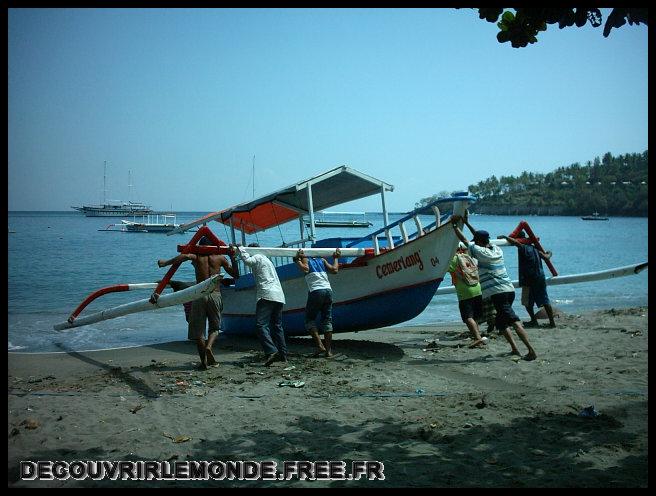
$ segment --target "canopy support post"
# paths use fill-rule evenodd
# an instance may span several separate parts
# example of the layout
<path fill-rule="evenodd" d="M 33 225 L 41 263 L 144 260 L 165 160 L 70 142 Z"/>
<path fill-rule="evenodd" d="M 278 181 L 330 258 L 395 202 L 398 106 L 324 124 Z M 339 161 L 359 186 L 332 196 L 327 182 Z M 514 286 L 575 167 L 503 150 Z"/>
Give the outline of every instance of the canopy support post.
<path fill-rule="evenodd" d="M 381 194 L 382 208 L 384 224 L 386 228 L 389 223 L 388 214 L 387 212 L 385 200 L 385 187 L 383 184 L 381 187 Z"/>
<path fill-rule="evenodd" d="M 312 190 L 312 185 L 308 183 L 307 186 L 307 195 L 308 207 L 310 218 L 310 234 L 309 238 L 313 241 L 316 239 L 315 234 L 315 222 L 313 205 Z"/>

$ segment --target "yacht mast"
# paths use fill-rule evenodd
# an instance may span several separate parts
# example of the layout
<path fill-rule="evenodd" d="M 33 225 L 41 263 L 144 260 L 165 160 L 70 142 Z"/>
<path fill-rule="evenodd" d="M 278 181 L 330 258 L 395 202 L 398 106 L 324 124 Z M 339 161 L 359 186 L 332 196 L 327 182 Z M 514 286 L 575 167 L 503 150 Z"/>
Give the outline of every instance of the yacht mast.
<path fill-rule="evenodd" d="M 104 161 L 104 165 L 103 182 L 103 203 L 101 204 L 105 205 L 106 203 L 106 191 L 107 193 L 106 186 L 106 173 L 107 161 Z"/>
<path fill-rule="evenodd" d="M 131 179 L 131 170 L 128 171 L 129 175 L 129 182 L 128 187 L 129 191 L 128 196 L 128 203 L 131 203 L 131 190 L 132 186 Z"/>

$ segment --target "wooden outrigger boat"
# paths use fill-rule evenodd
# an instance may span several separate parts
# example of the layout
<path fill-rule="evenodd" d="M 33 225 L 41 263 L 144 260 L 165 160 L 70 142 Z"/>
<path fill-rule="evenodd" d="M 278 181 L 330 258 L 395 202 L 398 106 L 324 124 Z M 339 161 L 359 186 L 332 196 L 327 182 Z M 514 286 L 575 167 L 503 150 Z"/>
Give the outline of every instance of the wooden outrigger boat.
<path fill-rule="evenodd" d="M 283 326 L 287 335 L 305 335 L 304 318 L 307 289 L 304 277 L 291 259 L 301 246 L 309 256 L 330 256 L 338 246 L 344 255 L 338 275 L 329 275 L 334 294 L 333 319 L 334 333 L 385 327 L 404 322 L 418 316 L 430 302 L 442 280 L 458 242 L 453 230 L 446 222 L 452 212 L 442 214 L 439 207 L 450 206 L 454 213 L 462 215 L 467 207 L 475 198 L 465 194 L 440 199 L 420 209 L 416 209 L 397 221 L 389 223 L 384 197 L 394 186 L 348 167 L 342 166 L 257 199 L 217 212 L 183 225 L 167 234 L 174 234 L 202 225 L 188 244 L 177 247 L 182 252 L 226 252 L 225 242 L 216 238 L 207 225 L 212 219 L 230 227 L 231 243 L 248 246 L 247 236 L 293 221 L 298 221 L 301 236 L 298 240 L 276 248 L 246 248 L 251 252 L 259 251 L 270 257 L 276 266 L 287 301 L 283 313 Z M 373 195 L 380 195 L 385 226 L 361 238 L 332 238 L 325 240 L 316 240 L 314 212 Z M 240 263 L 240 275 L 237 281 L 223 280 L 221 289 L 223 298 L 222 330 L 227 334 L 253 334 L 255 330 L 255 286 L 252 274 Z M 85 305 L 81 305 L 59 329 L 78 326 L 77 317 Z M 215 240 L 216 247 L 196 246 L 197 242 L 204 234 Z M 173 265 L 155 291 L 160 294 L 177 268 Z M 434 216 L 435 221 L 424 227 L 419 216 L 429 214 Z M 310 219 L 309 228 L 305 228 L 305 217 Z"/>
<path fill-rule="evenodd" d="M 248 246 L 247 236 L 293 220 L 299 221 L 300 240 L 287 244 L 285 256 L 280 256 L 277 249 L 260 248 L 260 252 L 270 256 L 276 266 L 286 299 L 283 315 L 283 327 L 288 335 L 305 335 L 304 317 L 307 291 L 304 276 L 291 259 L 298 247 L 327 248 L 326 256 L 336 249 L 366 249 L 359 257 L 348 256 L 344 258 L 338 274 L 329 276 L 334 295 L 333 312 L 333 332 L 343 332 L 384 327 L 404 322 L 418 316 L 430 302 L 442 280 L 458 242 L 452 227 L 443 224 L 452 212 L 442 215 L 437 205 L 452 204 L 455 213 L 462 214 L 474 198 L 466 195 L 441 199 L 421 209 L 417 209 L 395 222 L 389 223 L 385 203 L 385 191 L 393 191 L 393 186 L 347 167 L 339 167 L 256 200 L 232 207 L 181 226 L 182 230 L 215 220 L 230 227 L 232 243 Z M 361 238 L 332 238 L 325 240 L 316 240 L 314 212 L 376 194 L 381 196 L 384 227 Z M 253 277 L 242 264 L 239 278 L 234 285 L 222 288 L 223 301 L 222 330 L 227 334 L 253 334 L 255 330 L 256 289 Z M 429 226 L 422 226 L 419 215 L 429 213 L 436 218 Z M 305 230 L 304 217 L 310 218 L 309 230 Z M 406 225 L 412 223 L 415 232 L 408 233 Z M 241 239 L 237 239 L 236 231 L 241 231 Z"/>
<path fill-rule="evenodd" d="M 217 238 L 207 225 L 212 220 L 230 227 L 230 243 L 246 246 L 251 242 L 246 237 L 289 222 L 298 221 L 300 239 L 277 247 L 247 247 L 248 253 L 263 253 L 274 261 L 286 298 L 283 314 L 283 327 L 287 335 L 305 335 L 304 317 L 307 292 L 304 276 L 291 260 L 300 246 L 308 256 L 330 256 L 337 247 L 342 251 L 339 274 L 329 276 L 334 295 L 333 314 L 334 333 L 380 328 L 402 323 L 416 317 L 428 306 L 434 295 L 449 291 L 438 291 L 459 241 L 447 221 L 452 213 L 461 215 L 476 198 L 464 192 L 436 200 L 424 207 L 414 210 L 393 223 L 389 222 L 385 202 L 386 191 L 393 191 L 393 186 L 348 167 L 342 166 L 257 199 L 234 206 L 180 226 L 166 235 L 176 234 L 200 226 L 187 245 L 178 245 L 178 251 L 185 253 L 228 253 L 227 243 Z M 333 238 L 317 240 L 314 212 L 373 195 L 380 195 L 385 226 L 360 238 Z M 138 285 L 121 285 L 100 290 L 89 296 L 70 316 L 66 322 L 54 326 L 59 330 L 85 325 L 121 315 L 148 310 L 196 299 L 207 289 L 211 278 L 186 290 L 171 294 L 161 294 L 179 266 L 174 264 L 159 284 L 141 285 L 155 291 L 150 299 L 119 306 L 78 320 L 79 313 L 94 299 L 108 292 L 136 289 Z M 233 335 L 251 335 L 255 333 L 256 290 L 253 276 L 240 260 L 240 276 L 237 280 L 223 279 L 221 285 L 223 303 L 222 332 Z M 539 243 L 525 222 L 520 222 L 515 232 L 526 231 L 534 243 Z M 628 270 L 592 276 L 598 278 L 618 277 L 632 272 Z M 196 245 L 203 235 L 214 241 L 214 246 Z M 423 227 L 419 216 L 431 215 L 435 220 Z M 566 280 L 567 276 L 560 276 L 563 284 L 581 280 Z M 553 276 L 558 275 L 552 265 L 548 264 Z M 310 218 L 309 227 L 305 227 L 305 218 Z M 449 213 L 441 213 L 445 206 L 450 209 Z M 493 240 L 498 244 L 506 244 L 501 240 Z"/>

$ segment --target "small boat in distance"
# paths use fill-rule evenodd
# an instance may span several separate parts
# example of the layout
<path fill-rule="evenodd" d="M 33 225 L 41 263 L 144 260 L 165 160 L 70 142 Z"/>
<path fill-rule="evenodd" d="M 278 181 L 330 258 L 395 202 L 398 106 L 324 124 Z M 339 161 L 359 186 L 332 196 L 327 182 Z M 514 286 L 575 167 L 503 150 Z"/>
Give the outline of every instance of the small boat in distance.
<path fill-rule="evenodd" d="M 372 223 L 364 221 L 363 222 L 357 221 L 322 221 L 320 220 L 315 222 L 315 227 L 325 227 L 340 228 L 344 227 L 359 228 L 364 228 L 372 226 Z M 305 224 L 309 227 L 309 222 Z"/>
<path fill-rule="evenodd" d="M 583 220 L 600 220 L 607 221 L 609 220 L 608 217 L 600 216 L 598 212 L 594 212 L 593 214 L 589 216 L 584 216 L 580 218 Z"/>
<path fill-rule="evenodd" d="M 141 221 L 132 220 L 134 221 L 123 220 L 121 221 L 126 231 L 131 232 L 164 233 L 170 232 L 181 225 L 176 223 L 176 214 L 168 213 L 144 215 Z"/>
<path fill-rule="evenodd" d="M 99 231 L 139 232 L 144 233 L 168 233 L 178 228 L 180 224 L 176 223 L 176 215 L 173 213 L 155 213 L 143 215 L 138 220 L 138 216 L 134 216 L 132 220 L 121 220 L 121 224 L 110 224 L 104 229 L 99 229 Z"/>
<path fill-rule="evenodd" d="M 322 216 L 315 218 L 314 227 L 338 228 L 366 228 L 372 226 L 373 224 L 365 219 L 366 215 L 364 212 L 360 213 L 348 212 L 324 212 Z M 305 225 L 309 227 L 310 225 L 310 219 L 305 218 Z"/>

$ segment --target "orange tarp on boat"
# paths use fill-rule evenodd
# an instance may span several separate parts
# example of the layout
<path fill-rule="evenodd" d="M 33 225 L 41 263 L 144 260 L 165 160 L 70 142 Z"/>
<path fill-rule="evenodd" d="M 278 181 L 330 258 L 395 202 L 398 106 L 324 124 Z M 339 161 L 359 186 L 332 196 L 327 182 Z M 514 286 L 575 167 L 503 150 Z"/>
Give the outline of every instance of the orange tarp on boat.
<path fill-rule="evenodd" d="M 199 219 L 183 225 L 169 234 L 173 234 L 214 220 L 233 227 L 247 234 L 252 234 L 298 218 L 312 212 L 321 210 L 376 194 L 381 194 L 385 191 L 393 191 L 394 186 L 345 166 L 340 166 L 257 199 L 237 205 L 221 211 L 209 214 Z"/>

